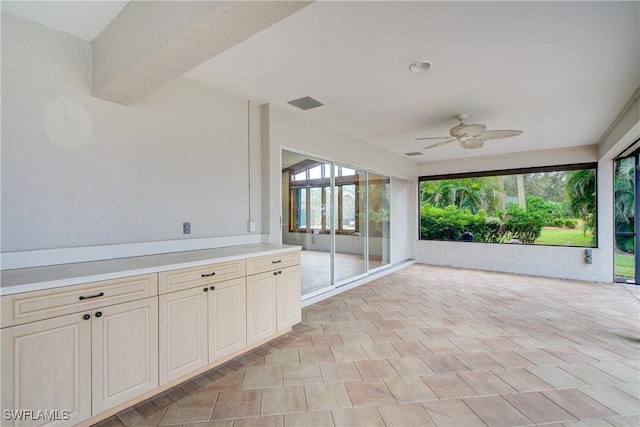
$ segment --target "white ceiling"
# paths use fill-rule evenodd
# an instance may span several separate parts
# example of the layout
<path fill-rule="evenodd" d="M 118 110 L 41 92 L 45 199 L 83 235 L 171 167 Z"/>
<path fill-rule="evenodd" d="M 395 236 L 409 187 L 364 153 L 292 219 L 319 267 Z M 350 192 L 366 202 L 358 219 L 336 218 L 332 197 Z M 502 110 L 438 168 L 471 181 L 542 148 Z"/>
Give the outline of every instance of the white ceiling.
<path fill-rule="evenodd" d="M 480 150 L 467 150 L 467 156 L 481 156 L 596 144 L 640 84 L 640 1 L 501 2 L 361 1 L 347 2 L 321 1 L 308 6 L 187 73 L 187 77 L 256 102 L 270 102 L 397 153 L 419 151 L 433 141 L 413 141 L 415 137 L 448 135 L 449 128 L 457 124 L 453 116 L 459 113 L 469 113 L 468 123 L 485 123 L 488 129 L 521 129 L 525 134 L 514 138 L 490 141 Z M 12 12 L 65 31 L 63 21 L 68 25 L 87 21 L 78 9 L 54 12 L 48 8 L 67 2 L 28 2 L 35 5 L 29 15 L 12 4 Z M 425 151 L 416 161 L 430 161 L 462 157 L 462 148 L 453 143 Z M 304 96 L 312 96 L 326 105 L 313 110 L 299 111 L 285 102 Z M 409 72 L 408 65 L 419 58 L 431 61 L 434 67 L 421 75 Z M 127 2 L 104 2 L 112 11 L 101 15 L 107 24 Z M 90 41 L 107 25 L 95 23 L 92 31 L 81 37 Z"/>

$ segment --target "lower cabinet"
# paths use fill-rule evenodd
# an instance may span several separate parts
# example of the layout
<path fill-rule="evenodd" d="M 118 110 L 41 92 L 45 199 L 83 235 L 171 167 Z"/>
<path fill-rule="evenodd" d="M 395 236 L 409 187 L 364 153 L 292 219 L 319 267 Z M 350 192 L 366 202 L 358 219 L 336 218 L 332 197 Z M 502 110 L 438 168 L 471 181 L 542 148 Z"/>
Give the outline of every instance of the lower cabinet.
<path fill-rule="evenodd" d="M 277 272 L 267 272 L 247 277 L 247 344 L 253 344 L 268 338 L 276 334 L 276 296 Z"/>
<path fill-rule="evenodd" d="M 160 385 L 188 374 L 198 368 L 204 366 L 208 363 L 207 342 L 208 337 L 207 316 L 208 292 L 203 291 L 202 286 L 162 295 L 159 298 L 159 329 L 160 333 L 159 342 L 160 354 L 159 363 Z"/>
<path fill-rule="evenodd" d="M 92 413 L 91 408 L 91 317 L 84 319 L 90 313 L 79 313 L 7 328 L 1 330 L 2 405 L 3 413 L 2 425 L 18 425 L 31 426 L 44 424 L 46 421 L 17 420 L 19 410 L 45 410 L 60 411 L 61 419 L 57 425 L 69 425 L 91 417 Z M 7 418 L 6 410 L 17 411 Z"/>
<path fill-rule="evenodd" d="M 0 360 L 2 425 L 39 426 L 44 424 L 65 426 L 80 423 L 177 379 L 186 378 L 199 369 L 239 354 L 250 346 L 271 339 L 301 321 L 301 298 L 299 253 L 288 252 L 160 273 L 160 285 L 156 273 L 71 287 L 4 296 L 0 299 L 3 314 L 0 332 Z"/>
<path fill-rule="evenodd" d="M 276 291 L 277 301 L 276 305 L 277 309 L 276 326 L 278 332 L 291 327 L 301 322 L 301 274 L 299 266 L 283 268 L 277 278 Z"/>
<path fill-rule="evenodd" d="M 31 415 L 21 418 L 36 418 L 38 410 L 47 411 L 58 420 L 51 425 L 67 425 L 84 420 L 109 408 L 129 400 L 158 386 L 158 329 L 157 297 L 140 300 L 2 329 L 1 338 L 3 426 L 12 422 L 6 419 L 5 409 L 33 411 Z M 14 425 L 44 425 L 48 419 L 13 420 Z M 12 418 L 19 418 L 17 411 Z"/>
<path fill-rule="evenodd" d="M 291 327 L 301 321 L 301 300 L 300 267 L 297 265 L 246 277 L 247 279 L 247 343 L 252 344 L 264 340 L 287 328 Z"/>
<path fill-rule="evenodd" d="M 158 312 L 157 297 L 120 304 L 93 311 L 92 325 L 92 411 L 94 415 L 156 388 L 158 384 Z"/>
<path fill-rule="evenodd" d="M 247 346 L 247 339 L 246 278 L 242 278 L 215 284 L 215 290 L 209 293 L 208 315 L 209 323 L 209 364 L 220 359 L 242 350 Z"/>
<path fill-rule="evenodd" d="M 159 303 L 160 347 L 160 385 L 184 376 L 197 369 L 231 354 L 236 353 L 246 347 L 246 284 L 245 277 L 209 285 L 160 295 Z"/>

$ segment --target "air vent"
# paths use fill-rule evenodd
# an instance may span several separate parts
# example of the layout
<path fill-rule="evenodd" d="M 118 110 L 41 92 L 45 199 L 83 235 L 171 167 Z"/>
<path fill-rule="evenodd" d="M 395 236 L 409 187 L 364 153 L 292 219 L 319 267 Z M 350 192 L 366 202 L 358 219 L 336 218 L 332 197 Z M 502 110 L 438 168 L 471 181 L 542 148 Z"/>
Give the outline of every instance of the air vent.
<path fill-rule="evenodd" d="M 288 102 L 288 103 L 302 110 L 307 110 L 319 107 L 325 105 L 318 101 L 308 96 L 300 98 Z"/>
<path fill-rule="evenodd" d="M 408 153 L 404 153 L 404 155 L 409 156 L 416 156 L 423 155 L 423 153 L 421 152 L 406 152 Z"/>

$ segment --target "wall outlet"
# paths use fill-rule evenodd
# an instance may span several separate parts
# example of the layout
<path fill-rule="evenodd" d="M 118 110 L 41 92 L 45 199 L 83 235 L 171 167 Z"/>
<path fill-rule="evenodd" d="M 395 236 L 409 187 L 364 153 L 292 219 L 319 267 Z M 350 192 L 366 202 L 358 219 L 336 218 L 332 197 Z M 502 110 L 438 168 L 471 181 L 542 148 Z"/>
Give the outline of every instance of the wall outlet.
<path fill-rule="evenodd" d="M 191 234 L 191 223 L 189 222 L 183 222 L 183 234 Z"/>
<path fill-rule="evenodd" d="M 248 233 L 249 232 L 255 232 L 256 230 L 256 225 L 255 221 L 248 221 L 247 226 Z"/>

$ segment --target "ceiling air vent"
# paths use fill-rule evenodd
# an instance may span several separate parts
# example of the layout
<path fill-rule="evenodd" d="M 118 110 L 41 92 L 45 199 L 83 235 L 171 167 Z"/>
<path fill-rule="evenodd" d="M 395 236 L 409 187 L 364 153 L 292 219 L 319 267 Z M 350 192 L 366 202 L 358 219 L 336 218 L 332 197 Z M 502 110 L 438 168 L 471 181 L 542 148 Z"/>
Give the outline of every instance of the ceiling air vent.
<path fill-rule="evenodd" d="M 308 96 L 300 98 L 288 102 L 288 103 L 302 110 L 307 110 L 319 107 L 325 105 L 318 101 Z"/>
<path fill-rule="evenodd" d="M 421 152 L 406 152 L 408 153 L 404 153 L 404 155 L 409 156 L 416 156 L 423 155 L 423 153 Z"/>

